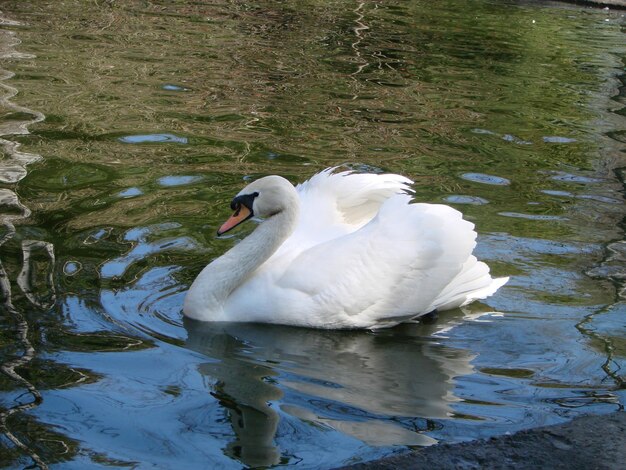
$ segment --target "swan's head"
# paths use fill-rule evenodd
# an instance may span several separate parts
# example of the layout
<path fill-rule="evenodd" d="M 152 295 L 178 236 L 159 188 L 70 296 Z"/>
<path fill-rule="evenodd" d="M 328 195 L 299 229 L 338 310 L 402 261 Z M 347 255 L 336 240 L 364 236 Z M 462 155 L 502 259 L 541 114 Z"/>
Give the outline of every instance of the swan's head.
<path fill-rule="evenodd" d="M 283 177 L 274 175 L 261 178 L 253 182 L 240 191 L 231 202 L 231 208 L 234 212 L 232 216 L 221 226 L 217 233 L 220 236 L 245 221 L 254 216 L 266 218 L 277 214 L 292 206 L 297 199 L 297 194 L 292 184 Z"/>

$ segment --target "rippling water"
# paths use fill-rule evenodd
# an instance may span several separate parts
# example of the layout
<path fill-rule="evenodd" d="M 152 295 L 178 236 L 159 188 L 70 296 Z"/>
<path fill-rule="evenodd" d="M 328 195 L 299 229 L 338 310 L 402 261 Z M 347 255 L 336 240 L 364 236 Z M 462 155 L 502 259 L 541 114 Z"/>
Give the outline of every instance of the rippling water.
<path fill-rule="evenodd" d="M 4 1 L 0 26 L 0 147 L 0 262 L 1 321 L 0 466 L 85 467 L 231 468 L 281 466 L 328 468 L 441 442 L 455 442 L 563 421 L 584 413 L 604 413 L 623 408 L 626 343 L 624 292 L 623 182 L 625 174 L 624 12 L 510 1 L 381 2 L 105 1 Z M 183 321 L 180 311 L 185 290 L 202 267 L 252 230 L 251 226 L 226 239 L 214 238 L 215 229 L 229 213 L 228 202 L 249 178 L 278 172 L 296 183 L 333 164 L 370 172 L 393 171 L 413 178 L 418 200 L 453 204 L 478 226 L 479 256 L 512 281 L 487 301 L 441 315 L 434 323 L 405 325 L 387 331 L 322 331 L 263 325 L 214 325 Z"/>

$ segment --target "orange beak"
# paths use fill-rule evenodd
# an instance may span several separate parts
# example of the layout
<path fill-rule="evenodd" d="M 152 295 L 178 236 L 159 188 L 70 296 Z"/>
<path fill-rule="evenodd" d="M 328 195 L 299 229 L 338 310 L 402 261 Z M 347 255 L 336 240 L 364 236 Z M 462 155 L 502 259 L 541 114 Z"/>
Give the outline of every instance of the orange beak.
<path fill-rule="evenodd" d="M 231 217 L 221 226 L 217 232 L 218 236 L 223 234 L 227 232 L 235 227 L 245 221 L 252 216 L 251 211 L 244 205 L 240 205 Z"/>

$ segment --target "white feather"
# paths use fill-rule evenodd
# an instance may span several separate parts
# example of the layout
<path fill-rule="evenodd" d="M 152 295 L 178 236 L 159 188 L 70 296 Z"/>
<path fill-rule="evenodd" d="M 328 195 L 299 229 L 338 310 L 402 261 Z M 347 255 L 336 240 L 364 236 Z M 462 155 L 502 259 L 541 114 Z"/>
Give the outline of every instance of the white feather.
<path fill-rule="evenodd" d="M 445 205 L 412 203 L 409 194 L 411 181 L 399 175 L 354 174 L 349 172 L 334 173 L 329 168 L 294 189 L 288 182 L 279 192 L 284 199 L 293 198 L 288 210 L 273 213 L 247 238 L 223 257 L 232 261 L 215 262 L 208 266 L 193 284 L 187 297 L 184 310 L 187 315 L 200 320 L 266 322 L 325 328 L 378 328 L 392 326 L 438 309 L 454 308 L 493 294 L 508 278 L 492 279 L 487 266 L 472 255 L 476 237 L 473 224 L 464 220 L 461 213 Z M 268 200 L 265 178 L 253 183 L 239 194 L 259 193 L 259 211 Z M 238 260 L 255 266 L 245 273 L 236 272 L 230 280 L 225 271 L 236 269 Z M 216 289 L 210 283 L 217 278 L 233 285 Z M 273 235 L 283 229 L 288 232 L 280 237 Z M 262 256 L 256 252 L 272 251 Z"/>

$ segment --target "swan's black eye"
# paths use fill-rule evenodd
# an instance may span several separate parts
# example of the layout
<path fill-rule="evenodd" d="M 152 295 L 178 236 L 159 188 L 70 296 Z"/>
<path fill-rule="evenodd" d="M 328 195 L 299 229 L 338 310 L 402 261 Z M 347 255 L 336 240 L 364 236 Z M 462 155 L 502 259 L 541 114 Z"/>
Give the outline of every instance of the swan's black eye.
<path fill-rule="evenodd" d="M 254 200 L 260 194 L 257 192 L 253 192 L 255 193 L 241 195 L 234 198 L 232 201 L 230 206 L 233 211 L 239 211 L 242 205 L 246 206 L 250 210 L 251 214 L 254 210 L 252 209 Z"/>

